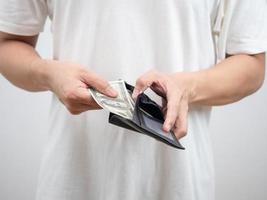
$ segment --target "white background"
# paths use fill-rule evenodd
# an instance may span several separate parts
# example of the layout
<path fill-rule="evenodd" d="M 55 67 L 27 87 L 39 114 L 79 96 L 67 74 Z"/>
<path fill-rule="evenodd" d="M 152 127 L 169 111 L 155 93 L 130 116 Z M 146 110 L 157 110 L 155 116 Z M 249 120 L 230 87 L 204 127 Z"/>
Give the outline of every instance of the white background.
<path fill-rule="evenodd" d="M 211 131 L 213 140 L 216 176 L 216 200 L 267 200 L 267 104 L 267 83 L 255 94 L 235 104 L 214 108 L 211 123 Z M 34 200 L 39 168 L 42 153 L 42 149 L 46 139 L 46 128 L 50 102 L 50 92 L 36 93 L 30 93 L 14 87 L 0 75 L 0 200 Z M 38 45 L 38 50 L 43 57 L 50 57 L 51 53 L 51 36 L 47 25 L 46 30 L 41 36 Z"/>

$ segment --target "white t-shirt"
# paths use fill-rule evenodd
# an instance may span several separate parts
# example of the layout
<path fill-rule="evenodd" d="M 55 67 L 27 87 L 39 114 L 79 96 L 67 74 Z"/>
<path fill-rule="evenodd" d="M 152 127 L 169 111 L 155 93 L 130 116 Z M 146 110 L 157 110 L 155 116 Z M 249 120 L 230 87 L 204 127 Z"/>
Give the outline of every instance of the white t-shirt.
<path fill-rule="evenodd" d="M 216 46 L 214 40 L 218 41 L 218 56 L 222 60 L 225 53 L 233 54 L 242 53 L 248 53 L 252 54 L 264 52 L 267 46 L 266 34 L 267 0 L 233 0 L 227 1 L 207 0 L 51 0 L 0 0 L 0 31 L 21 35 L 36 35 L 42 30 L 47 15 L 52 21 L 53 43 L 53 58 L 59 60 L 68 60 L 80 63 L 103 76 L 108 80 L 124 79 L 133 85 L 138 77 L 151 68 L 155 68 L 162 72 L 195 71 L 211 67 L 215 64 L 216 56 Z M 173 148 L 146 136 L 114 126 L 108 123 L 108 113 L 104 111 L 89 111 L 77 116 L 72 116 L 59 101 L 54 95 L 51 107 L 49 138 L 45 148 L 37 194 L 37 200 L 135 200 L 143 199 L 148 200 L 214 200 L 214 173 L 211 143 L 208 127 L 211 107 L 192 107 L 189 112 L 189 119 L 188 135 L 180 141 L 187 149 L 183 151 Z"/>

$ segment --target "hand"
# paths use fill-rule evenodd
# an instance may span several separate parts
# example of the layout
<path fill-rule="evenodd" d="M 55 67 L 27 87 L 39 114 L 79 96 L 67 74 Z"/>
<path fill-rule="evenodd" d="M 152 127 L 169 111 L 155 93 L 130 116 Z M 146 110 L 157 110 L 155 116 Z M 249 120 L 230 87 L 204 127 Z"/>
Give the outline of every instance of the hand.
<path fill-rule="evenodd" d="M 163 130 L 166 132 L 173 131 L 178 140 L 179 139 L 187 134 L 187 118 L 190 101 L 193 96 L 193 73 L 188 72 L 182 72 L 171 74 L 164 74 L 154 70 L 152 70 L 137 79 L 134 91 L 133 92 L 133 98 L 136 98 L 139 94 L 143 92 L 150 87 L 152 90 L 163 98 L 163 111 L 165 114 L 165 120 L 163 126 Z"/>
<path fill-rule="evenodd" d="M 79 114 L 85 111 L 89 110 L 98 109 L 100 108 L 91 96 L 88 90 L 89 87 L 93 87 L 100 92 L 110 97 L 116 97 L 117 93 L 108 83 L 108 82 L 96 74 L 85 69 L 82 66 L 72 63 L 55 61 L 51 60 L 46 60 L 44 64 L 49 65 L 49 73 L 48 80 L 49 84 L 49 89 L 56 94 L 60 101 L 64 104 L 71 114 Z"/>

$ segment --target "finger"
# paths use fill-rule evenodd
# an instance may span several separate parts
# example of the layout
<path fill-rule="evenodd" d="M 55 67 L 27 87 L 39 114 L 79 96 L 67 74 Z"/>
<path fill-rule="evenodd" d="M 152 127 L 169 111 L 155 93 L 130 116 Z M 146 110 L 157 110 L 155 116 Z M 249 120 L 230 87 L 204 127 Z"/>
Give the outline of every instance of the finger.
<path fill-rule="evenodd" d="M 150 71 L 146 73 L 142 76 L 137 79 L 136 82 L 132 96 L 135 100 L 137 97 L 137 96 L 143 92 L 152 85 L 152 83 L 156 80 L 157 76 L 157 72 L 156 74 L 155 71 Z"/>
<path fill-rule="evenodd" d="M 102 109 L 102 107 L 100 107 L 92 98 L 92 103 L 88 104 L 80 103 L 76 101 L 77 102 L 70 102 L 65 104 L 66 108 L 71 112 L 69 113 L 75 114 L 79 114 L 86 111 L 91 110 L 95 110 Z"/>
<path fill-rule="evenodd" d="M 175 92 L 169 92 L 168 96 L 167 97 L 167 111 L 165 120 L 163 125 L 163 129 L 165 132 L 169 132 L 171 130 L 175 123 L 176 119 L 178 116 L 179 109 L 180 97 L 179 93 Z"/>
<path fill-rule="evenodd" d="M 90 94 L 87 88 L 81 87 L 77 87 L 72 89 L 66 93 L 64 99 L 59 99 L 61 100 L 63 104 L 67 105 L 69 107 L 73 107 L 73 105 L 75 105 L 74 107 L 78 104 L 82 104 L 93 107 L 98 107 L 97 104 Z"/>
<path fill-rule="evenodd" d="M 114 89 L 111 86 L 108 82 L 94 73 L 92 72 L 86 72 L 83 74 L 83 78 L 84 80 L 87 84 L 103 94 L 109 96 L 109 97 L 113 97 L 115 98 L 118 94 L 118 92 Z"/>
<path fill-rule="evenodd" d="M 161 108 L 164 118 L 165 119 L 166 119 L 167 107 L 167 103 L 166 99 L 162 98 L 162 110 Z"/>
<path fill-rule="evenodd" d="M 81 103 L 86 105 L 93 106 L 97 105 L 97 104 L 90 94 L 88 90 L 88 89 L 80 87 L 76 89 L 77 100 L 75 100 L 79 103 Z"/>
<path fill-rule="evenodd" d="M 158 95 L 165 99 L 166 97 L 166 95 L 163 84 L 160 84 L 162 83 L 158 81 L 157 85 L 154 81 L 154 84 L 153 82 L 150 88 Z"/>
<path fill-rule="evenodd" d="M 160 99 L 162 100 L 162 108 L 166 108 L 167 106 L 167 100 L 164 98 Z"/>
<path fill-rule="evenodd" d="M 71 104 L 66 104 L 66 107 L 71 114 L 76 115 L 77 115 L 81 113 L 90 109 L 90 106 L 88 105 L 80 104 L 76 104 L 78 103 L 74 104 L 73 103 Z"/>
<path fill-rule="evenodd" d="M 162 110 L 163 115 L 164 119 L 166 119 L 167 109 L 167 107 L 163 107 Z"/>
<path fill-rule="evenodd" d="M 188 126 L 188 118 L 187 120 L 188 114 L 188 104 L 187 100 L 183 99 L 180 104 L 179 115 L 175 123 L 174 129 L 173 129 L 175 136 L 179 139 L 183 137 L 187 134 Z"/>

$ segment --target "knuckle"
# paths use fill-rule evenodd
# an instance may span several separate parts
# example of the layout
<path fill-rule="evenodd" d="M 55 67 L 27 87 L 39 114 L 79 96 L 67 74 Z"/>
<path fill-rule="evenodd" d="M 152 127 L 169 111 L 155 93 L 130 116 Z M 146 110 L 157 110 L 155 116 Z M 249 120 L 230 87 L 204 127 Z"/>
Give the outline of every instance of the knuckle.
<path fill-rule="evenodd" d="M 65 95 L 65 99 L 68 101 L 76 100 L 77 98 L 77 94 L 76 96 L 75 91 L 71 90 L 67 91 L 66 90 L 64 97 Z"/>

